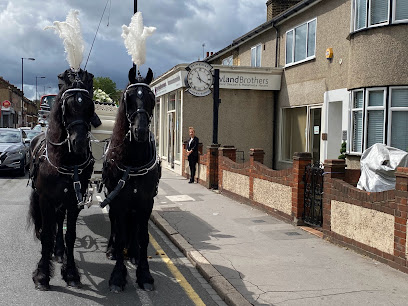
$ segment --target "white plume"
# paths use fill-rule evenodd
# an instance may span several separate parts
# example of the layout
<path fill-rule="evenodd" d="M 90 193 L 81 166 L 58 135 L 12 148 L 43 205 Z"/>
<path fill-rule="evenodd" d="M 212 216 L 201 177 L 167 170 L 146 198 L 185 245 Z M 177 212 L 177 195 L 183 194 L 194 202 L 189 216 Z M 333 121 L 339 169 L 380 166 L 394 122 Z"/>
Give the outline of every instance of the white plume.
<path fill-rule="evenodd" d="M 146 53 L 146 46 L 145 44 L 146 38 L 153 34 L 156 29 L 155 27 L 143 27 L 143 18 L 141 12 L 136 12 L 132 17 L 130 22 L 129 27 L 125 25 L 122 26 L 122 38 L 124 39 L 124 43 L 129 55 L 133 56 L 132 57 L 132 61 L 137 65 L 141 65 L 145 63 Z"/>
<path fill-rule="evenodd" d="M 54 29 L 63 41 L 64 47 L 67 54 L 67 60 L 72 70 L 77 71 L 80 69 L 80 65 L 83 59 L 84 46 L 84 42 L 82 37 L 79 18 L 78 19 L 79 11 L 77 10 L 70 10 L 66 18 L 66 21 L 61 22 L 57 21 L 54 21 L 53 26 L 48 26 L 43 29 L 45 30 L 50 29 Z"/>

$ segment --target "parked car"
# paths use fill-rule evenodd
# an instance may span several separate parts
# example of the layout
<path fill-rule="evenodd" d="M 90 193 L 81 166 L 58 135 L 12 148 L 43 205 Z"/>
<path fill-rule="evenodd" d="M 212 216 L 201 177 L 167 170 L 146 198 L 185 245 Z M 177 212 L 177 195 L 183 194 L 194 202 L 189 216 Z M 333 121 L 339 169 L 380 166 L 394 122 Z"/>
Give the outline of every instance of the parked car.
<path fill-rule="evenodd" d="M 34 130 L 25 130 L 26 138 L 27 139 L 31 140 L 30 141 L 36 136 L 44 132 L 41 131 L 43 130 L 36 130 L 32 129 Z"/>
<path fill-rule="evenodd" d="M 0 128 L 0 171 L 7 170 L 17 170 L 20 175 L 25 175 L 25 170 L 29 163 L 29 145 L 30 141 L 27 137 L 25 131 L 21 129 L 7 128 Z"/>

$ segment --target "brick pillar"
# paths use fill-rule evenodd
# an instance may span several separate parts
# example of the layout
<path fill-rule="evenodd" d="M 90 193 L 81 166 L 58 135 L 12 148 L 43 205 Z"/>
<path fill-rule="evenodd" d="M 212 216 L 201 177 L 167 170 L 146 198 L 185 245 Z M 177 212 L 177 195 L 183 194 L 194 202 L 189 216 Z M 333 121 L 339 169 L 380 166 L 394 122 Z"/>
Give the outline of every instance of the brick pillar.
<path fill-rule="evenodd" d="M 324 169 L 325 177 L 331 178 L 335 178 L 339 179 L 344 180 L 345 176 L 345 171 L 346 165 L 345 160 L 341 159 L 332 159 L 328 160 L 324 160 Z"/>
<path fill-rule="evenodd" d="M 322 227 L 324 231 L 331 231 L 331 193 L 332 183 L 331 179 L 334 178 L 344 180 L 345 176 L 345 171 L 346 165 L 345 160 L 341 159 L 332 159 L 330 160 L 325 160 L 324 163 L 323 191 L 323 208 L 322 206 L 323 212 L 323 222 Z"/>
<path fill-rule="evenodd" d="M 254 161 L 259 162 L 263 164 L 264 160 L 264 157 L 265 153 L 263 149 L 255 148 L 257 149 L 250 149 L 250 163 L 252 166 Z"/>
<path fill-rule="evenodd" d="M 395 212 L 394 235 L 394 254 L 396 263 L 403 266 L 406 266 L 407 260 L 406 252 L 407 252 L 406 246 L 407 234 L 407 216 L 408 208 L 407 204 L 408 192 L 408 168 L 399 167 L 395 173 L 396 177 L 396 184 L 395 197 L 396 207 Z"/>
<path fill-rule="evenodd" d="M 234 146 L 226 145 L 224 146 L 219 148 L 218 151 L 219 156 L 223 156 L 227 157 L 233 161 L 236 162 L 236 150 L 237 150 Z"/>
<path fill-rule="evenodd" d="M 307 152 L 295 152 L 293 158 L 293 174 L 292 197 L 292 212 L 293 222 L 298 225 L 303 224 L 302 219 L 304 208 L 304 187 L 303 176 L 305 172 L 305 167 L 312 162 L 312 157 L 311 153 Z"/>
<path fill-rule="evenodd" d="M 218 189 L 218 150 L 220 146 L 220 144 L 211 144 L 213 145 L 207 147 L 207 159 L 208 163 L 207 166 L 207 179 L 206 186 L 207 188 L 211 188 Z"/>

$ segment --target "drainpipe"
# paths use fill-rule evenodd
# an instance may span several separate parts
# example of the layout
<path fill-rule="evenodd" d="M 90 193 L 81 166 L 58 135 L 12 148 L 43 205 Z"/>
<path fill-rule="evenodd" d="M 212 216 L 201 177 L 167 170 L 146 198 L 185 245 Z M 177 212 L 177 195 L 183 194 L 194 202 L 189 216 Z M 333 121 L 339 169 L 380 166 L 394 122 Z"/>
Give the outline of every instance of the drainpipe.
<path fill-rule="evenodd" d="M 276 166 L 278 150 L 276 144 L 277 144 L 278 132 L 278 126 L 277 122 L 278 118 L 278 103 L 279 93 L 278 91 L 274 91 L 274 96 L 273 117 L 273 125 L 272 152 L 272 169 L 276 169 Z M 278 66 L 279 50 L 279 32 L 277 28 L 276 29 L 275 24 L 272 24 L 272 26 L 275 30 L 276 32 L 276 36 L 275 57 L 275 68 L 279 67 Z"/>

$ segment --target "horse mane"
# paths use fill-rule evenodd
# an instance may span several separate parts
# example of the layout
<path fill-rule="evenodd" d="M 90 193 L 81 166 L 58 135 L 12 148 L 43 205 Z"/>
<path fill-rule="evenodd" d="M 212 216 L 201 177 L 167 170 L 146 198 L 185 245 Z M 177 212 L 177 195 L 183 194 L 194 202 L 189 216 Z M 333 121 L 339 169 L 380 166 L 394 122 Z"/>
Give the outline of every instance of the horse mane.
<path fill-rule="evenodd" d="M 115 125 L 114 126 L 111 141 L 111 147 L 115 148 L 115 152 L 116 158 L 119 157 L 123 156 L 123 154 L 124 146 L 122 145 L 125 139 L 125 137 L 129 130 L 129 125 L 127 120 L 124 100 L 125 94 L 125 90 L 122 94 L 121 98 L 120 103 L 116 117 Z M 130 85 L 129 83 L 128 86 Z"/>

